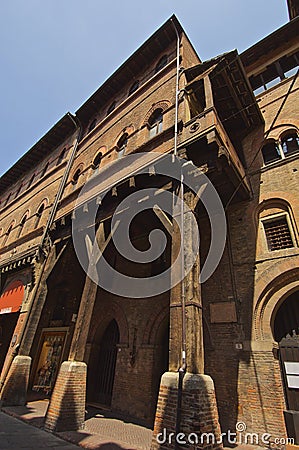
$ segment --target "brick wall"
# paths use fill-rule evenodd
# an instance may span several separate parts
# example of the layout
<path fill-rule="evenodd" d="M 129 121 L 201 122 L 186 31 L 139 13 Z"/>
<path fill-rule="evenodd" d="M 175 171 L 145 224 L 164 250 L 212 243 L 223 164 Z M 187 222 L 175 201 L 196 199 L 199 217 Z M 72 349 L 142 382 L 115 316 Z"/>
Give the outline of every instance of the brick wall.
<path fill-rule="evenodd" d="M 178 426 L 176 430 L 177 415 L 179 373 L 168 372 L 163 375 L 161 382 L 157 407 L 153 437 L 152 448 L 174 448 L 177 438 L 187 441 L 183 448 L 207 448 L 211 449 L 222 448 L 216 401 L 213 382 L 211 378 L 205 375 L 185 374 L 182 385 L 181 398 L 181 417 Z M 177 431 L 184 434 L 185 437 L 176 433 Z M 207 436 L 210 432 L 213 437 Z"/>
<path fill-rule="evenodd" d="M 164 351 L 160 333 L 162 328 L 167 330 L 168 322 L 168 300 L 167 295 L 162 295 L 155 298 L 143 299 L 130 299 L 117 297 L 99 290 L 92 318 L 88 340 L 90 347 L 88 362 L 88 368 L 90 372 L 94 371 L 98 360 L 98 353 L 101 343 L 101 337 L 104 333 L 111 320 L 115 319 L 118 325 L 120 333 L 120 340 L 118 348 L 111 408 L 133 417 L 152 425 L 154 416 L 160 379 L 163 372 L 167 370 L 167 360 L 163 359 Z M 93 400 L 92 395 L 88 401 Z"/>
<path fill-rule="evenodd" d="M 86 363 L 72 362 L 68 361 L 62 363 L 55 385 L 54 390 L 52 394 L 51 399 L 46 416 L 45 424 L 45 428 L 50 431 L 54 431 L 79 430 L 84 428 L 86 391 Z"/>
<path fill-rule="evenodd" d="M 27 356 L 16 356 L 12 363 L 1 394 L 1 400 L 4 405 L 13 406 L 22 406 L 26 404 L 26 399 L 30 368 L 31 362 L 31 358 Z"/>

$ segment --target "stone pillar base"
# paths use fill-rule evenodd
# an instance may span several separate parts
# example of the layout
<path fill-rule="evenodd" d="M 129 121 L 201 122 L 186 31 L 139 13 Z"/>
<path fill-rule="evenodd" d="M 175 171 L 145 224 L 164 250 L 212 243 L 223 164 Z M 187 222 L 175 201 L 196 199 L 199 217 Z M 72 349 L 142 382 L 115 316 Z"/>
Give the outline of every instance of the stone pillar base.
<path fill-rule="evenodd" d="M 215 449 L 221 449 L 223 446 L 221 440 L 221 432 L 218 420 L 218 414 L 213 379 L 207 375 L 186 373 L 180 383 L 179 373 L 167 372 L 162 375 L 156 413 L 152 444 L 152 449 L 172 449 L 176 447 L 190 448 Z M 182 411 L 178 414 L 178 409 Z M 181 404 L 181 408 L 177 407 Z"/>
<path fill-rule="evenodd" d="M 15 356 L 12 363 L 5 382 L 1 395 L 1 405 L 6 406 L 22 406 L 26 404 L 27 393 L 29 378 L 31 362 L 31 357 L 27 356 Z"/>
<path fill-rule="evenodd" d="M 80 430 L 84 428 L 85 414 L 86 382 L 87 367 L 85 363 L 73 361 L 66 361 L 62 363 L 51 398 L 45 420 L 45 429 L 49 431 L 53 431 L 57 432 L 61 431 Z"/>

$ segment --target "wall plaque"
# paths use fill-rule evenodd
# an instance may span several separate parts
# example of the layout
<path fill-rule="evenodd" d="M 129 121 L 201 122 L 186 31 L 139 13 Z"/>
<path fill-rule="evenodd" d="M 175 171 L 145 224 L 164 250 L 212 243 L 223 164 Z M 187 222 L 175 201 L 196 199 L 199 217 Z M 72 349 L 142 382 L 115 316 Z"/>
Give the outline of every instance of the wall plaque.
<path fill-rule="evenodd" d="M 230 323 L 237 322 L 237 318 L 235 302 L 217 302 L 219 303 L 214 303 L 210 304 L 210 319 L 211 323 Z"/>

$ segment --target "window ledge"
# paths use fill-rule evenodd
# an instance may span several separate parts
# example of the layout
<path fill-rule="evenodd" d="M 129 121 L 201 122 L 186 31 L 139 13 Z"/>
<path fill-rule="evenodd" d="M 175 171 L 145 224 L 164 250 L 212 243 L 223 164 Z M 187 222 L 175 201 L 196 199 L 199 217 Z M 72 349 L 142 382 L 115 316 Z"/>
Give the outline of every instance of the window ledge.
<path fill-rule="evenodd" d="M 281 166 L 288 163 L 289 162 L 299 159 L 299 151 L 283 159 L 281 159 L 279 160 L 264 166 L 258 170 L 253 172 L 250 172 L 250 176 L 251 175 L 258 173 L 262 173 L 274 168 Z"/>
<path fill-rule="evenodd" d="M 273 260 L 282 259 L 288 257 L 294 257 L 299 256 L 299 252 L 298 247 L 291 247 L 291 248 L 276 250 L 266 252 L 260 255 L 258 259 L 256 259 L 256 264 L 258 264 L 269 261 Z"/>

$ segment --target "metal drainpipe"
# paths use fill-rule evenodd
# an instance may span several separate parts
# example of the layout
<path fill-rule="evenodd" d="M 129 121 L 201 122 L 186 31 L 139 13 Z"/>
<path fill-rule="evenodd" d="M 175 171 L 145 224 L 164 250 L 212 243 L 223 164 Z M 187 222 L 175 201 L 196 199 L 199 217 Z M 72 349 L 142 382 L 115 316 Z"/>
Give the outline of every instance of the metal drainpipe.
<path fill-rule="evenodd" d="M 184 225 L 183 227 L 184 221 L 183 192 L 184 192 L 183 183 L 183 174 L 181 170 L 180 192 L 181 206 L 180 214 L 181 228 L 182 237 L 181 235 L 182 242 L 181 245 L 183 249 L 182 256 L 181 268 L 182 272 L 181 293 L 182 303 L 182 350 L 181 365 L 178 372 L 186 372 L 186 328 L 185 305 L 185 294 L 184 271 Z M 180 59 L 180 39 L 179 34 L 175 25 L 172 19 L 171 19 L 177 38 L 177 53 L 176 76 L 176 87 L 175 110 L 174 139 L 174 155 L 177 156 L 178 136 L 178 112 L 179 92 L 180 94 L 179 85 Z"/>
<path fill-rule="evenodd" d="M 177 42 L 176 73 L 176 87 L 175 108 L 175 114 L 174 135 L 174 155 L 177 156 L 177 150 L 178 130 L 178 112 L 179 92 L 180 94 L 179 87 L 179 83 L 180 61 L 180 39 L 179 34 L 175 25 L 172 19 L 171 20 L 172 24 L 174 28 L 177 38 Z"/>
<path fill-rule="evenodd" d="M 186 322 L 185 299 L 184 264 L 184 213 L 183 198 L 184 192 L 182 167 L 181 166 L 180 189 L 180 193 L 181 207 L 180 211 L 181 233 L 181 245 L 182 249 L 181 270 L 182 271 L 181 276 L 182 277 L 181 286 L 182 319 L 182 347 L 181 364 L 179 369 L 178 392 L 177 402 L 176 421 L 175 427 L 176 435 L 180 432 L 181 425 L 182 407 L 183 379 L 185 375 L 186 371 Z M 176 78 L 176 87 L 175 110 L 174 144 L 174 156 L 177 157 L 178 135 L 178 117 L 179 87 L 180 57 L 180 40 L 179 33 L 172 19 L 172 23 L 177 37 L 177 55 Z M 174 447 L 178 448 L 177 441 Z M 173 205 L 174 203 L 174 197 L 173 199 Z"/>
<path fill-rule="evenodd" d="M 181 241 L 182 239 L 181 245 L 183 249 L 182 256 L 181 266 L 182 274 L 181 290 L 182 308 L 182 348 L 181 365 L 178 372 L 186 372 L 186 325 L 185 302 L 184 261 L 184 214 L 183 197 L 184 191 L 182 167 L 181 169 L 180 191 L 181 207 L 180 213 L 181 229 Z M 179 34 L 175 25 L 172 19 L 171 19 L 177 38 L 177 54 L 176 77 L 176 88 L 175 111 L 174 144 L 174 155 L 177 156 L 178 136 L 178 112 L 179 92 L 180 94 L 179 85 L 180 59 L 180 39 Z"/>
<path fill-rule="evenodd" d="M 68 177 L 75 157 L 78 145 L 81 135 L 82 131 L 82 127 L 77 118 L 68 112 L 67 114 L 70 119 L 75 125 L 78 132 L 77 135 L 76 141 L 69 159 L 65 170 L 54 201 L 53 206 L 50 213 L 42 238 L 40 247 L 43 248 L 49 230 L 53 223 L 57 210 L 59 202 L 61 199 Z"/>
<path fill-rule="evenodd" d="M 58 206 L 60 200 L 74 160 L 80 138 L 81 137 L 82 127 L 77 118 L 73 117 L 70 113 L 66 113 L 70 119 L 75 125 L 78 131 L 76 141 L 69 159 L 60 184 L 44 231 L 40 245 L 40 249 L 43 253 L 43 249 L 48 232 L 54 220 L 55 216 Z M 25 323 L 19 336 L 18 343 L 15 348 L 10 357 L 9 361 L 7 365 L 4 373 L 0 381 L 0 394 L 3 388 L 9 371 L 14 358 L 18 353 L 21 343 L 23 337 L 28 323 L 30 312 L 30 310 L 25 319 Z M 35 288 L 34 296 L 32 300 L 32 305 L 36 298 L 36 294 L 42 278 L 49 253 L 47 253 L 42 266 Z"/>

